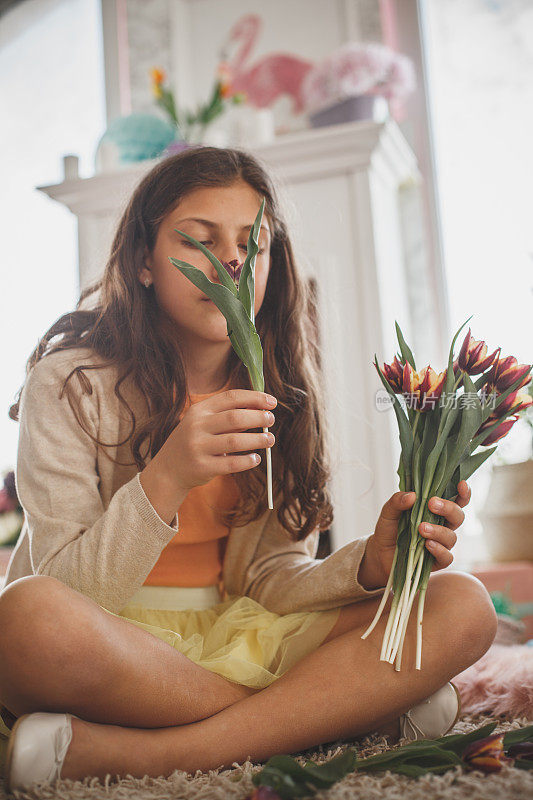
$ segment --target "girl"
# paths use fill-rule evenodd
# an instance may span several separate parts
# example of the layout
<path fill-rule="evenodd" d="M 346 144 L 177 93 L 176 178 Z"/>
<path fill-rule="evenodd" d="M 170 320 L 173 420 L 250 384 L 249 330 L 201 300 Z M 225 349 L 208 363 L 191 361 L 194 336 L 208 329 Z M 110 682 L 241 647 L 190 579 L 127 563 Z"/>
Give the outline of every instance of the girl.
<path fill-rule="evenodd" d="M 494 639 L 496 616 L 487 592 L 477 579 L 459 572 L 435 574 L 430 579 L 425 606 L 423 670 L 414 670 L 414 621 L 409 623 L 400 673 L 378 658 L 387 612 L 368 640 L 360 636 L 374 616 L 391 567 L 401 512 L 414 504 L 415 494 L 396 492 L 384 505 L 373 534 L 354 540 L 323 560 L 315 559 L 319 532 L 331 524 L 327 430 L 318 348 L 312 331 L 317 307 L 296 262 L 271 180 L 254 157 L 240 150 L 198 146 L 161 161 L 138 185 L 120 221 L 103 277 L 81 294 L 76 310 L 58 319 L 29 358 L 26 381 L 9 415 L 21 419 L 16 483 L 26 522 L 11 559 L 0 601 L 0 701 L 9 743 L 6 768 L 8 788 L 21 788 L 36 780 L 114 775 L 169 775 L 175 768 L 192 772 L 304 749 L 322 742 L 378 731 L 398 738 L 445 734 L 458 718 L 458 702 L 450 679 L 481 657 Z M 215 268 L 176 228 L 202 241 L 221 261 L 244 260 L 248 235 L 263 196 L 267 199 L 255 268 L 255 315 L 264 353 L 265 383 L 276 399 L 251 389 L 247 371 L 230 346 L 224 315 L 167 259 L 172 256 L 195 265 L 217 283 Z M 437 572 L 448 566 L 471 491 L 463 480 L 456 501 L 429 502 L 448 522 L 426 534 Z M 273 425 L 277 436 L 273 454 L 274 511 L 267 508 L 265 464 L 253 455 L 275 441 L 258 430 Z"/>

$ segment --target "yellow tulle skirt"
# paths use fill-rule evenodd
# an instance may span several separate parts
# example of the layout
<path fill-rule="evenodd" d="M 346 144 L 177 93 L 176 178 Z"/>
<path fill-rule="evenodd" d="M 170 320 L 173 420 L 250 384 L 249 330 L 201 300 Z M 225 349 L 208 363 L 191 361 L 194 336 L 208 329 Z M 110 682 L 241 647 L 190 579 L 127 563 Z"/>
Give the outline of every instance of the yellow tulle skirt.
<path fill-rule="evenodd" d="M 246 596 L 232 596 L 220 602 L 217 587 L 202 587 L 183 590 L 177 587 L 143 587 L 117 615 L 103 608 L 106 613 L 123 618 L 161 639 L 199 665 L 233 682 L 260 689 L 269 685 L 322 643 L 337 621 L 340 612 L 339 608 L 326 611 L 300 612 L 279 615 L 266 609 L 259 603 Z M 3 764 L 10 730 L 0 716 L 0 775 L 3 774 Z"/>

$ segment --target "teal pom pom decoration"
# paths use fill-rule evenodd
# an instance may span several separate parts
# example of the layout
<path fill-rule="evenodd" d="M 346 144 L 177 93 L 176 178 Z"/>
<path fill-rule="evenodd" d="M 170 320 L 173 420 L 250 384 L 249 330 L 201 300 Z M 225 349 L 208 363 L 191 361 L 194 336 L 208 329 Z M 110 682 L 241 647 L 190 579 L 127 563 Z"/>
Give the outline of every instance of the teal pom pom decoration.
<path fill-rule="evenodd" d="M 178 138 L 176 126 L 152 114 L 140 113 L 134 113 L 127 116 L 118 118 L 112 121 L 98 143 L 95 160 L 97 172 L 105 171 L 128 164 L 156 158 L 161 155 L 167 146 Z"/>

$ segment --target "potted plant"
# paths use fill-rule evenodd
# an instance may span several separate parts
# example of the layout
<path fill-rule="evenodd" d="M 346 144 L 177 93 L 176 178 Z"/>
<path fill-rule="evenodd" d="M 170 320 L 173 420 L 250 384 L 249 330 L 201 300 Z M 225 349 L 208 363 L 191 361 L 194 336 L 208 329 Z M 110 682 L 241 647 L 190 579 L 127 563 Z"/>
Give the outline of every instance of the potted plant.
<path fill-rule="evenodd" d="M 382 121 L 388 117 L 388 101 L 405 99 L 416 87 L 416 79 L 413 61 L 406 56 L 395 52 L 383 44 L 372 42 L 347 42 L 309 70 L 302 83 L 302 96 L 312 128 L 364 119 Z"/>
<path fill-rule="evenodd" d="M 503 562 L 528 560 L 533 562 L 533 413 L 531 405 L 521 419 L 529 436 L 529 455 L 525 460 L 515 461 L 502 450 L 494 460 L 487 498 L 484 508 L 479 514 L 488 550 L 493 561 Z M 533 382 L 524 389 L 533 398 Z"/>

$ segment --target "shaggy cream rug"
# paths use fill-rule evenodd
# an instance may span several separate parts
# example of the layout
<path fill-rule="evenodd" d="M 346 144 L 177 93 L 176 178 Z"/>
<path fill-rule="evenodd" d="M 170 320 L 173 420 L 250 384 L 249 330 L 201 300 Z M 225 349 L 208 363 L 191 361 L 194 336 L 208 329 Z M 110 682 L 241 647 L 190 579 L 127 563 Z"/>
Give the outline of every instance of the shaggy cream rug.
<path fill-rule="evenodd" d="M 316 800 L 470 800 L 522 800 L 533 797 L 533 772 L 504 766 L 499 774 L 489 775 L 456 767 L 442 775 L 429 775 L 414 779 L 388 772 L 378 774 L 352 773 L 329 790 L 315 794 Z M 250 778 L 261 766 L 247 761 L 232 768 L 191 775 L 176 769 L 168 778 L 126 778 L 118 780 L 109 776 L 103 783 L 96 778 L 86 778 L 82 781 L 58 781 L 54 786 L 42 785 L 27 792 L 16 792 L 9 796 L 22 800 L 51 800 L 56 797 L 65 800 L 173 800 L 179 798 L 201 800 L 244 800 L 254 788 Z M 351 745 L 356 745 L 362 758 L 388 749 L 388 740 L 375 734 L 357 740 L 332 742 L 300 753 L 295 757 L 303 764 L 309 758 L 320 763 L 338 754 Z M 498 722 L 495 733 L 531 724 L 525 717 L 512 720 L 483 714 L 470 715 L 464 714 L 453 729 L 453 733 L 463 733 L 497 718 Z M 8 798 L 0 781 L 0 800 Z"/>

